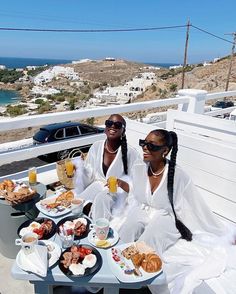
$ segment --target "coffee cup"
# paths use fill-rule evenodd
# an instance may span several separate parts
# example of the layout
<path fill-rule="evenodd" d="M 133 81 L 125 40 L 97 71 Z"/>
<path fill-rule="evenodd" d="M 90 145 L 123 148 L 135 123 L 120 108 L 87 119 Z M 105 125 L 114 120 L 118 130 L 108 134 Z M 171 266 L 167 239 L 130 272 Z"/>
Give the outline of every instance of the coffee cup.
<path fill-rule="evenodd" d="M 72 214 L 76 215 L 80 215 L 82 214 L 84 201 L 85 200 L 81 199 L 76 198 L 78 199 L 73 199 L 71 202 L 71 210 Z"/>
<path fill-rule="evenodd" d="M 15 241 L 15 245 L 20 245 L 25 253 L 28 254 L 34 251 L 34 247 L 38 242 L 38 235 L 35 233 L 31 232 L 23 235 L 21 239 L 16 239 Z"/>
<path fill-rule="evenodd" d="M 109 231 L 109 220 L 108 220 L 105 218 L 100 218 L 96 220 L 94 224 L 90 224 L 89 228 L 92 229 L 94 229 L 97 237 L 99 240 L 103 240 L 107 239 L 107 238 Z"/>

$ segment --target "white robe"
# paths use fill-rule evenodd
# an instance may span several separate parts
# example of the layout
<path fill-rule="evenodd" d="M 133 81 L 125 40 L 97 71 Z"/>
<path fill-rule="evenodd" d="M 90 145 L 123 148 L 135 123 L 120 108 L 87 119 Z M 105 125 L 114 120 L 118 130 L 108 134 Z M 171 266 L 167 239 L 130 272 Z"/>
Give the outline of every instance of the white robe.
<path fill-rule="evenodd" d="M 132 179 L 133 187 L 129 193 L 133 194 L 129 196 L 130 202 L 128 216 L 119 233 L 122 241 L 127 242 L 131 242 L 137 240 L 144 240 L 158 252 L 164 261 L 164 270 L 167 276 L 167 280 L 173 293 L 192 293 L 193 288 L 200 284 L 199 279 L 196 274 L 189 285 L 183 284 L 189 280 L 183 278 L 197 266 L 204 263 L 211 254 L 216 253 L 212 251 L 217 245 L 222 247 L 221 260 L 211 257 L 213 270 L 209 273 L 204 272 L 204 267 L 197 271 L 202 274 L 200 279 L 209 278 L 219 275 L 226 266 L 225 261 L 227 257 L 223 254 L 225 245 L 230 243 L 231 232 L 221 221 L 216 218 L 205 202 L 187 174 L 178 166 L 176 165 L 174 183 L 174 207 L 178 218 L 190 229 L 193 234 L 193 242 L 188 242 L 181 239 L 181 236 L 175 225 L 175 221 L 172 209 L 168 198 L 167 181 L 168 163 L 166 165 L 162 179 L 157 189 L 156 189 L 152 195 L 148 176 L 147 176 L 147 164 L 134 165 Z M 151 287 L 152 293 L 160 293 L 157 287 Z"/>
<path fill-rule="evenodd" d="M 114 176 L 127 182 L 130 182 L 130 173 L 135 162 L 141 162 L 141 158 L 138 152 L 132 147 L 128 145 L 127 157 L 128 167 L 128 175 L 125 175 L 123 165 L 121 148 L 120 146 L 114 159 L 108 169 L 106 175 L 104 175 L 103 168 L 104 145 L 106 141 L 96 141 L 91 147 L 83 164 L 74 162 L 77 167 L 76 172 L 75 189 L 77 194 L 81 198 L 93 202 L 92 209 L 92 218 L 96 219 L 100 217 L 104 217 L 110 219 L 114 216 L 121 216 L 127 201 L 128 194 L 119 187 L 116 196 L 112 197 L 108 194 L 108 188 L 105 186 L 109 177 Z"/>

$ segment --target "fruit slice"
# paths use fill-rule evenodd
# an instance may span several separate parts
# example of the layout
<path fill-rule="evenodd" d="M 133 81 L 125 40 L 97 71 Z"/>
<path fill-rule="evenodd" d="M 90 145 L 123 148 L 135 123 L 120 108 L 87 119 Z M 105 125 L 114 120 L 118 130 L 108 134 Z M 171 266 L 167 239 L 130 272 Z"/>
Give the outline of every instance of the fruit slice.
<path fill-rule="evenodd" d="M 110 242 L 106 240 L 99 240 L 97 241 L 96 242 L 96 246 L 105 248 L 111 246 Z"/>

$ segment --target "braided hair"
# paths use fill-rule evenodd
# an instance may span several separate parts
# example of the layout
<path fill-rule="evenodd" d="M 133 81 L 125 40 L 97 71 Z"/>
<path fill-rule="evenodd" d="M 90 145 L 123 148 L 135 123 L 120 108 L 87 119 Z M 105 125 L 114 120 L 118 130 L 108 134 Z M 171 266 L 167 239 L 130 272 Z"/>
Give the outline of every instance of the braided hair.
<path fill-rule="evenodd" d="M 171 150 L 170 159 L 168 168 L 167 183 L 168 196 L 173 212 L 174 215 L 176 228 L 178 229 L 183 239 L 190 241 L 192 240 L 192 234 L 190 230 L 178 219 L 174 208 L 174 203 L 173 199 L 174 193 L 174 177 L 175 173 L 176 159 L 178 148 L 178 141 L 177 134 L 174 132 L 161 129 L 152 131 L 154 133 L 159 136 L 164 140 L 164 144 Z"/>
<path fill-rule="evenodd" d="M 121 146 L 122 158 L 124 170 L 124 172 L 127 176 L 128 172 L 128 168 L 127 157 L 127 141 L 125 133 L 123 136 L 122 134 L 121 141 Z"/>

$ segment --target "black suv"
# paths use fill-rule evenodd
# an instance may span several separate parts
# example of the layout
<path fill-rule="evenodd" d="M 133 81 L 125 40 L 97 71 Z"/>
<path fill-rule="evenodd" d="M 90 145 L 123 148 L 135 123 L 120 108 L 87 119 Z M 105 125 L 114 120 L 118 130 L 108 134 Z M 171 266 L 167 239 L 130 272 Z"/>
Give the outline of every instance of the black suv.
<path fill-rule="evenodd" d="M 104 128 L 96 127 L 76 122 L 65 122 L 61 123 L 57 123 L 46 125 L 48 126 L 41 127 L 39 131 L 34 134 L 33 139 L 33 144 L 36 145 L 38 144 L 54 142 L 67 139 L 71 139 L 82 136 L 86 136 L 104 132 Z M 57 152 L 44 155 L 51 160 L 58 160 L 67 157 L 68 153 L 74 149 L 68 149 L 62 150 Z M 91 145 L 81 146 L 80 148 L 83 152 L 87 152 Z"/>
<path fill-rule="evenodd" d="M 234 102 L 232 101 L 219 101 L 221 100 L 217 101 L 216 102 L 213 106 L 212 104 L 212 107 L 221 108 L 225 108 L 234 106 Z"/>

